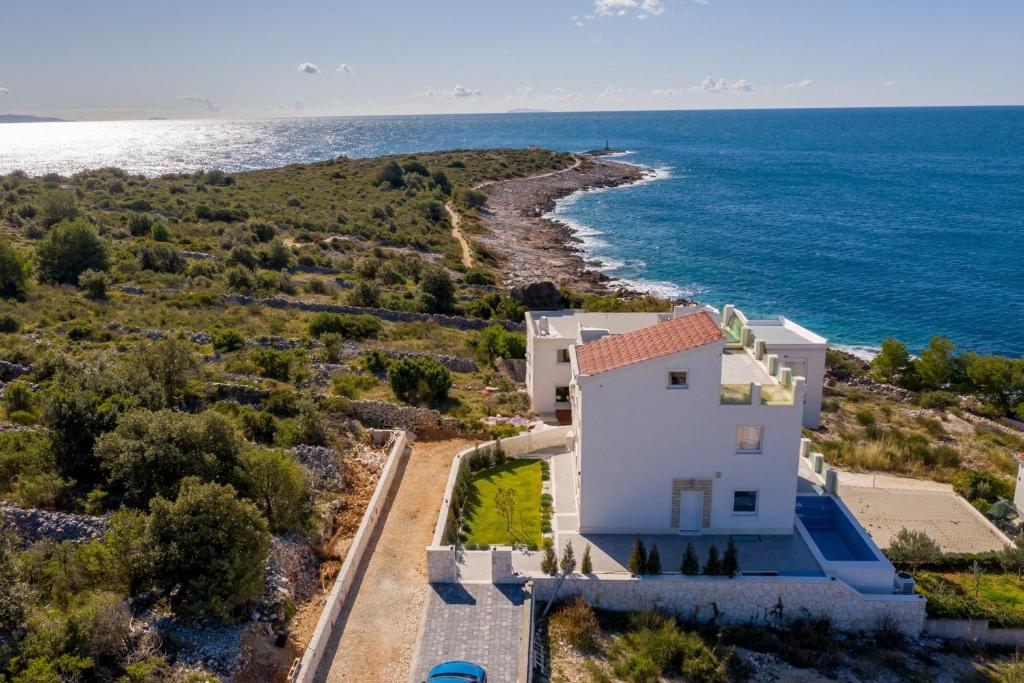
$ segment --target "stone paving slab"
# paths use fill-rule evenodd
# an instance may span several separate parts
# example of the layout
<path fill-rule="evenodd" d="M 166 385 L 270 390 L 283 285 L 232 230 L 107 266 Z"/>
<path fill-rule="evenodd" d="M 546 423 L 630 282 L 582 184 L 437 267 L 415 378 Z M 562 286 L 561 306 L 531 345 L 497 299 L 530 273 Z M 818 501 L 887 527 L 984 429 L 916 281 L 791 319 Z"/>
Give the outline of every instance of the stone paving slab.
<path fill-rule="evenodd" d="M 424 614 L 419 645 L 413 667 L 413 683 L 424 681 L 430 668 L 439 663 L 454 659 L 471 661 L 484 667 L 491 683 L 515 683 L 519 677 L 519 663 L 526 593 L 521 586 L 497 586 L 490 584 L 435 584 L 430 587 L 429 601 Z"/>
<path fill-rule="evenodd" d="M 969 552 L 974 553 L 1001 549 L 1006 543 L 1005 538 L 961 497 L 954 493 L 948 486 L 944 489 L 932 488 L 898 489 L 890 484 L 883 488 L 849 485 L 841 480 L 839 494 L 843 501 L 880 548 L 885 549 L 902 528 L 924 531 L 947 552 Z"/>

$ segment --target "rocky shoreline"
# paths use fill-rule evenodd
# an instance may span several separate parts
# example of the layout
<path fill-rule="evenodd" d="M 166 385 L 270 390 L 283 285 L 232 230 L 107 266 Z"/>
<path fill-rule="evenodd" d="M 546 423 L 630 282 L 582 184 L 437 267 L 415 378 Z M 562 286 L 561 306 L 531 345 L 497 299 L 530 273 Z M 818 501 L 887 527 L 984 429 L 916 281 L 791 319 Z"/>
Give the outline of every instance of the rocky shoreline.
<path fill-rule="evenodd" d="M 591 155 L 579 155 L 577 164 L 569 170 L 537 177 L 496 182 L 485 187 L 488 197 L 486 208 L 480 215 L 490 233 L 472 236 L 501 257 L 502 277 L 506 286 L 517 287 L 544 280 L 582 292 L 605 294 L 622 289 L 611 285 L 611 278 L 597 270 L 598 264 L 586 261 L 576 232 L 565 223 L 544 217 L 555 208 L 558 200 L 580 191 L 631 184 L 651 176 L 654 172 L 645 168 Z"/>

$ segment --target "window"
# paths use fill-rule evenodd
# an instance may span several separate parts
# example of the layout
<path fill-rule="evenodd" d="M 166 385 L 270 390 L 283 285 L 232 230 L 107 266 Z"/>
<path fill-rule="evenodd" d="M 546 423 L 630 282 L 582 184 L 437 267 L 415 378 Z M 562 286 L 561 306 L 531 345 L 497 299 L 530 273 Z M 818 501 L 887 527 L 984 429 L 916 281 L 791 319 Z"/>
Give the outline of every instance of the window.
<path fill-rule="evenodd" d="M 755 453 L 761 452 L 763 439 L 763 427 L 759 426 L 742 426 L 737 427 L 736 438 L 736 452 Z"/>
<path fill-rule="evenodd" d="M 569 401 L 569 387 L 564 386 L 562 387 L 556 387 L 555 392 L 555 401 L 563 403 Z"/>
<path fill-rule="evenodd" d="M 757 498 L 758 492 L 753 490 L 739 490 L 734 492 L 733 514 L 756 514 L 757 510 Z"/>
<path fill-rule="evenodd" d="M 677 389 L 684 389 L 688 387 L 688 372 L 684 370 L 669 371 L 668 388 Z"/>
<path fill-rule="evenodd" d="M 559 349 L 557 352 L 557 363 L 570 363 L 570 356 L 569 349 L 567 348 L 565 349 Z"/>

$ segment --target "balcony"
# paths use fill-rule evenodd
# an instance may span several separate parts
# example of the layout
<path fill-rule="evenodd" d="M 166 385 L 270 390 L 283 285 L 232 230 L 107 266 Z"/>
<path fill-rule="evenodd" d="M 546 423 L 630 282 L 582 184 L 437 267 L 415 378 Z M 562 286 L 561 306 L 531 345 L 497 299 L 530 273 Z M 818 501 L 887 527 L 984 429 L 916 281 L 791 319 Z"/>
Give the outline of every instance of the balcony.
<path fill-rule="evenodd" d="M 752 397 L 752 385 L 749 383 L 741 384 L 732 383 L 721 385 L 720 404 L 725 405 L 750 405 Z"/>

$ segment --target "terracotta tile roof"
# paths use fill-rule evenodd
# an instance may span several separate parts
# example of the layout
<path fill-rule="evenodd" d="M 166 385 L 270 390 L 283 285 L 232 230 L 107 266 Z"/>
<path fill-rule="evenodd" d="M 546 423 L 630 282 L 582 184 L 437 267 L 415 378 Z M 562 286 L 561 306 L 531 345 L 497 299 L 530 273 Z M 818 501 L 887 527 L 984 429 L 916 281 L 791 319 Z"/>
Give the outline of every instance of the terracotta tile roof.
<path fill-rule="evenodd" d="M 704 345 L 723 339 L 723 333 L 710 315 L 704 312 L 690 314 L 627 333 L 609 336 L 575 347 L 580 374 L 588 375 L 596 374 L 627 365 L 637 363 Z"/>

